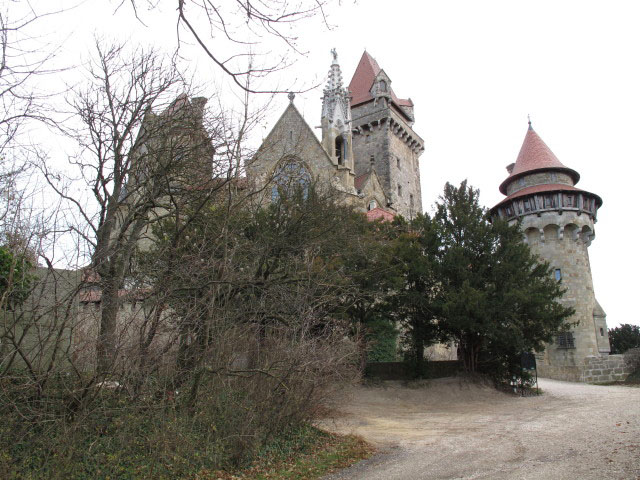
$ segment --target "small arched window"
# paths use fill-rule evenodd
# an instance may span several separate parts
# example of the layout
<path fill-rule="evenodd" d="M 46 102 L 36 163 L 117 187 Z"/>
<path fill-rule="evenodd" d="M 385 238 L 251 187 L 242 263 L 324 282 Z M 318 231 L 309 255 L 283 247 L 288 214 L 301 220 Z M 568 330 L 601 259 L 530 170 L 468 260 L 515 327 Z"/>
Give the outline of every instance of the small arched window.
<path fill-rule="evenodd" d="M 371 200 L 368 205 L 368 208 L 367 208 L 369 211 L 374 209 L 377 208 L 377 204 L 376 200 Z"/>
<path fill-rule="evenodd" d="M 282 196 L 301 195 L 305 200 L 308 195 L 309 186 L 311 182 L 311 176 L 302 162 L 297 159 L 289 159 L 278 166 L 274 172 L 272 181 L 273 181 L 271 196 L 272 202 L 277 202 Z"/>
<path fill-rule="evenodd" d="M 402 187 L 399 183 L 397 187 L 398 194 L 398 197 L 402 197 Z"/>
<path fill-rule="evenodd" d="M 345 150 L 344 146 L 345 144 L 343 139 L 342 136 L 338 136 L 335 141 L 335 155 L 337 159 L 338 165 L 344 165 Z"/>
<path fill-rule="evenodd" d="M 379 83 L 379 90 L 382 92 L 386 92 L 387 90 L 387 85 L 385 80 L 380 80 Z"/>

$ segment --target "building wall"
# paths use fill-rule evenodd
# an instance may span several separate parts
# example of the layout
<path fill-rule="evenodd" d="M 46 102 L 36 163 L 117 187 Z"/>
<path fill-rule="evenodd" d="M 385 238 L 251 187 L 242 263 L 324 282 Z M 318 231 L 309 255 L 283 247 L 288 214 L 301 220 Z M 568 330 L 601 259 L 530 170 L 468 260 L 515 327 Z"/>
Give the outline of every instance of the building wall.
<path fill-rule="evenodd" d="M 510 183 L 507 187 L 507 195 L 510 195 L 524 188 L 531 186 L 549 184 L 562 184 L 572 186 L 574 185 L 572 178 L 568 174 L 557 172 L 543 172 L 539 173 L 535 173 L 526 175 Z"/>
<path fill-rule="evenodd" d="M 385 191 L 387 199 L 398 213 L 409 219 L 422 210 L 419 159 L 423 146 L 421 139 L 400 116 L 380 101 L 367 103 L 352 108 L 353 128 L 353 147 L 356 175 L 364 174 L 373 165 Z M 397 191 L 401 186 L 401 194 Z"/>
<path fill-rule="evenodd" d="M 557 378 L 576 380 L 579 376 L 579 369 L 568 368 L 562 375 L 554 371 L 559 368 L 583 366 L 588 357 L 609 353 L 608 334 L 604 314 L 597 303 L 594 292 L 589 260 L 588 247 L 594 237 L 592 217 L 584 213 L 579 215 L 575 212 L 542 212 L 539 214 L 527 215 L 522 218 L 522 229 L 531 250 L 549 263 L 554 271 L 560 268 L 562 285 L 566 290 L 562 303 L 575 309 L 575 314 L 567 320 L 567 324 L 574 324 L 570 328 L 574 338 L 574 348 L 561 348 L 557 341 L 548 345 L 544 353 L 538 356 L 538 361 L 547 366 L 557 368 L 546 368 L 547 372 Z"/>

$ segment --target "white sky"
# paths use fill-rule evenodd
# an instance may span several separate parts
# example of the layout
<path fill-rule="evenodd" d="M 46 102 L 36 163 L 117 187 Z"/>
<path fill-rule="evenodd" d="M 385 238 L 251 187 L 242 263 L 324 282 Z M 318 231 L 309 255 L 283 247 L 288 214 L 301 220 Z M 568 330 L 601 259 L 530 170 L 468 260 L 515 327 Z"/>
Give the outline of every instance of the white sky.
<path fill-rule="evenodd" d="M 561 161 L 581 174 L 579 186 L 604 198 L 590 251 L 595 293 L 608 316 L 609 328 L 622 323 L 640 324 L 635 301 L 636 279 L 640 271 L 640 256 L 636 245 L 639 231 L 634 208 L 640 146 L 637 136 L 640 131 L 640 1 L 503 0 L 423 0 L 363 0 L 333 5 L 328 11 L 331 31 L 314 22 L 299 30 L 301 49 L 309 52 L 291 69 L 274 74 L 282 87 L 293 79 L 310 84 L 322 81 L 330 68 L 330 49 L 336 46 L 346 85 L 349 81 L 365 47 L 390 77 L 397 96 L 414 100 L 416 117 L 415 130 L 427 141 L 421 160 L 423 208 L 430 210 L 446 182 L 458 183 L 465 178 L 481 191 L 481 200 L 488 208 L 503 198 L 497 188 L 507 174 L 504 166 L 515 161 L 527 129 L 527 114 L 531 114 L 533 127 Z M 143 13 L 147 27 L 134 20 L 127 3 L 113 16 L 115 1 L 87 0 L 74 10 L 51 19 L 51 38 L 66 39 L 60 58 L 77 62 L 80 55 L 88 56 L 94 33 L 171 48 L 175 45 L 174 1 L 162 1 L 164 12 Z M 321 88 L 296 96 L 296 103 L 311 126 L 319 125 Z M 225 88 L 204 59 L 187 49 L 184 54 L 191 59 L 190 67 L 221 88 Z M 282 93 L 264 124 L 265 135 L 288 101 Z M 38 0 L 34 6 L 69 5 L 69 0 Z"/>

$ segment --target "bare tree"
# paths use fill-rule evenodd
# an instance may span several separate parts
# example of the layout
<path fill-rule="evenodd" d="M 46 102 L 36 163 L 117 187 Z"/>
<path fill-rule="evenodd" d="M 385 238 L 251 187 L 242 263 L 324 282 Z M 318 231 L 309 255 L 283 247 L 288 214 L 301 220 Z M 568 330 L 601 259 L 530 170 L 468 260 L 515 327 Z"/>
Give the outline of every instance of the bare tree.
<path fill-rule="evenodd" d="M 88 67 L 89 85 L 77 90 L 69 102 L 74 118 L 79 121 L 77 129 L 65 128 L 65 133 L 74 139 L 80 149 L 70 161 L 80 174 L 80 183 L 92 193 L 90 201 L 73 192 L 72 183 L 59 181 L 61 177 L 50 170 L 46 162 L 41 162 L 41 169 L 55 192 L 72 206 L 79 222 L 70 226 L 88 246 L 91 274 L 86 278 L 101 291 L 101 314 L 97 348 L 98 370 L 104 374 L 112 369 L 117 349 L 116 326 L 120 294 L 136 248 L 151 230 L 150 225 L 175 205 L 180 192 L 199 191 L 211 187 L 213 146 L 209 134 L 202 128 L 205 99 L 189 100 L 182 92 L 189 91 L 189 86 L 174 64 L 153 50 L 139 49 L 130 53 L 122 46 L 105 47 L 97 44 L 97 59 Z"/>
<path fill-rule="evenodd" d="M 298 29 L 309 20 L 319 18 L 324 24 L 325 28 L 330 28 L 325 11 L 332 0 L 236 0 L 229 2 L 221 2 L 213 0 L 176 0 L 176 28 L 179 44 L 185 41 L 185 37 L 194 40 L 212 62 L 225 74 L 229 76 L 237 87 L 252 93 L 273 93 L 282 90 L 275 88 L 253 88 L 254 82 L 248 80 L 264 78 L 270 73 L 282 70 L 292 63 L 292 56 L 305 54 L 299 47 Z M 149 9 L 158 6 L 155 0 L 129 0 L 138 19 L 144 20 L 139 14 L 140 6 L 144 4 Z M 271 49 L 268 44 L 275 39 L 275 48 Z M 126 0 L 116 0 L 120 7 Z"/>
<path fill-rule="evenodd" d="M 55 72 L 45 67 L 56 53 L 56 48 L 44 42 L 34 34 L 39 24 L 49 17 L 58 13 L 57 11 L 37 12 L 31 8 L 24 9 L 22 14 L 17 13 L 17 4 L 11 12 L 0 10 L 0 156 L 4 153 L 8 146 L 16 142 L 19 132 L 29 120 L 47 121 L 45 101 L 51 96 L 38 88 L 38 81 L 42 82 L 44 77 Z"/>

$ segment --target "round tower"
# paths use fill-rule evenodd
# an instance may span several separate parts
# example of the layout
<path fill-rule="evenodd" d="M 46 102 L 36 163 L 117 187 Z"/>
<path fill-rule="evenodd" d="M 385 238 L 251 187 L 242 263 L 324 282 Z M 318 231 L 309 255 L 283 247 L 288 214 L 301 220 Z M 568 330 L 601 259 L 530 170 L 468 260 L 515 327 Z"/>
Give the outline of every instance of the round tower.
<path fill-rule="evenodd" d="M 594 225 L 597 219 L 597 212 L 603 201 L 599 196 L 575 187 L 580 177 L 577 171 L 563 165 L 534 130 L 530 123 L 522 146 L 516 161 L 507 167 L 509 175 L 498 188 L 507 197 L 491 209 L 491 215 L 507 219 L 511 224 L 520 221 L 525 241 L 535 253 L 551 265 L 554 277 L 567 290 L 562 301 L 575 309 L 575 314 L 566 322 L 575 324 L 565 333 L 560 335 L 538 357 L 539 369 L 543 375 L 571 380 L 580 380 L 581 367 L 589 356 L 608 355 L 610 350 L 605 314 L 595 297 L 588 253 L 588 249 L 595 236 Z"/>

